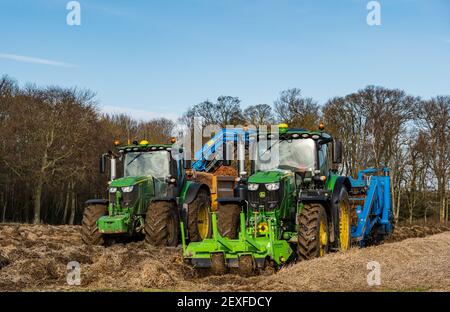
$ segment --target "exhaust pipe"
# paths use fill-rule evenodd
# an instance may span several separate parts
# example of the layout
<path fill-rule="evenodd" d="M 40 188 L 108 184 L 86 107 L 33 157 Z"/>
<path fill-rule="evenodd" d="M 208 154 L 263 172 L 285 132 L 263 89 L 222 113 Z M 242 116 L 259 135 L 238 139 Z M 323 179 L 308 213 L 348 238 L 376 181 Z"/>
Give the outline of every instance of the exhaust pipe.
<path fill-rule="evenodd" d="M 115 180 L 117 176 L 116 169 L 116 161 L 117 163 L 115 156 L 112 155 L 111 158 L 111 181 Z"/>
<path fill-rule="evenodd" d="M 239 173 L 240 176 L 244 176 L 248 173 L 245 170 L 245 142 L 243 137 L 241 135 L 238 136 L 237 147 L 238 169 Z"/>

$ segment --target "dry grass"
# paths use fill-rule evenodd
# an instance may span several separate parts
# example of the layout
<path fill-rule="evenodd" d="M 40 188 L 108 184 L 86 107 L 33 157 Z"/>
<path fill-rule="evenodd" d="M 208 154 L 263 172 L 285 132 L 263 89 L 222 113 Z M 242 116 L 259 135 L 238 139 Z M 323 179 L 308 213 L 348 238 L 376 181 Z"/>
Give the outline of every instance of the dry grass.
<path fill-rule="evenodd" d="M 354 248 L 350 252 L 331 254 L 323 258 L 294 264 L 273 275 L 244 278 L 234 275 L 201 277 L 196 271 L 183 263 L 180 250 L 175 248 L 158 249 L 148 246 L 143 242 L 134 242 L 126 245 L 118 244 L 108 247 L 88 247 L 82 244 L 78 227 L 33 225 L 0 225 L 0 253 L 11 262 L 0 270 L 0 291 L 23 290 L 143 290 L 226 291 L 339 291 L 362 290 L 437 290 L 450 291 L 450 232 L 420 238 L 421 236 L 449 230 L 445 227 L 406 227 L 398 228 L 393 240 L 415 237 L 401 241 L 363 249 Z M 81 265 L 82 286 L 67 286 L 66 281 L 66 266 L 69 261 L 78 261 Z M 368 261 L 378 261 L 381 265 L 382 286 L 369 287 L 366 281 Z"/>

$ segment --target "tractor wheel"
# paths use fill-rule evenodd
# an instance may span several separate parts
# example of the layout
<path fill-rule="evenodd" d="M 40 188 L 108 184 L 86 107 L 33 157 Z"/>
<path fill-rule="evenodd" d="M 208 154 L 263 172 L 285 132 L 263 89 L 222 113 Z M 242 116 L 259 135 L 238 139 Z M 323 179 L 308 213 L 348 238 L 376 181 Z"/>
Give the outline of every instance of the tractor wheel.
<path fill-rule="evenodd" d="M 106 215 L 107 211 L 106 206 L 102 205 L 90 205 L 85 207 L 82 220 L 82 226 L 81 233 L 82 239 L 85 244 L 92 245 L 104 245 L 104 238 L 103 234 L 99 232 L 97 224 L 97 220 L 102 216 Z"/>
<path fill-rule="evenodd" d="M 298 218 L 298 240 L 297 251 L 299 259 L 303 260 L 307 260 L 325 255 L 328 251 L 329 233 L 328 221 L 325 209 L 321 204 L 313 203 L 309 204 L 305 204 Z"/>
<path fill-rule="evenodd" d="M 211 236 L 211 213 L 210 215 L 211 200 L 207 192 L 203 190 L 200 190 L 195 199 L 188 207 L 188 227 L 189 237 L 190 241 L 200 241 Z"/>
<path fill-rule="evenodd" d="M 350 205 L 346 188 L 342 188 L 340 193 L 338 207 L 338 222 L 339 230 L 338 243 L 338 247 L 337 245 L 339 251 L 345 251 L 351 248 L 351 216 Z"/>
<path fill-rule="evenodd" d="M 145 228 L 145 241 L 149 244 L 155 246 L 167 246 L 174 247 L 178 245 L 178 238 L 179 226 L 178 213 L 175 205 L 169 202 L 160 201 L 150 203 L 146 215 L 144 230 Z"/>
<path fill-rule="evenodd" d="M 226 204 L 222 205 L 220 204 L 217 212 L 217 216 L 218 230 L 221 236 L 230 238 L 231 239 L 235 239 L 238 237 L 239 229 L 239 221 L 241 209 L 239 205 L 235 204 Z"/>

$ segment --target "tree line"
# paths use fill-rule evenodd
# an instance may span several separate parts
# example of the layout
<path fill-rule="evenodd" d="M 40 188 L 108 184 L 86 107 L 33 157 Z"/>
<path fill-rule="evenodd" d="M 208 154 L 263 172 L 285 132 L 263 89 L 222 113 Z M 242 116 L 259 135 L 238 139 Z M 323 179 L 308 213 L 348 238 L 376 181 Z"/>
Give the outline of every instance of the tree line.
<path fill-rule="evenodd" d="M 104 198 L 108 177 L 99 173 L 99 156 L 111 149 L 115 140 L 119 140 L 124 143 L 135 138 L 145 138 L 152 143 L 169 142 L 175 124 L 172 120 L 161 118 L 143 122 L 122 114 L 106 115 L 99 112 L 93 91 L 72 88 L 62 88 L 54 86 L 39 88 L 33 85 L 27 85 L 22 88 L 11 78 L 5 76 L 0 79 L 0 222 L 25 222 L 57 224 L 75 224 L 80 222 L 84 203 L 88 198 Z"/>
<path fill-rule="evenodd" d="M 342 174 L 353 175 L 362 168 L 387 166 L 391 168 L 393 201 L 396 218 L 411 222 L 418 220 L 448 222 L 449 215 L 450 153 L 450 96 L 437 96 L 427 100 L 412 96 L 401 90 L 374 86 L 369 86 L 345 96 L 329 99 L 326 103 L 320 104 L 312 98 L 304 97 L 300 89 L 295 88 L 282 91 L 272 105 L 258 104 L 244 107 L 238 97 L 220 96 L 215 101 L 207 100 L 192 106 L 180 117 L 178 123 L 190 128 L 194 117 L 199 117 L 204 125 L 215 124 L 223 127 L 227 125 L 265 125 L 286 123 L 291 127 L 315 129 L 321 121 L 325 123 L 328 131 L 344 143 L 344 162 L 340 169 Z M 105 197 L 108 176 L 98 174 L 98 159 L 101 154 L 112 149 L 112 142 L 119 139 L 123 144 L 130 140 L 146 139 L 153 143 L 169 142 L 177 126 L 174 121 L 163 118 L 139 121 L 123 114 L 108 115 L 100 112 L 95 94 L 91 91 L 53 86 L 42 88 L 30 84 L 20 88 L 17 82 L 6 75 L 0 79 L 0 222 L 27 222 L 57 224 L 76 224 L 80 222 L 85 199 Z"/>

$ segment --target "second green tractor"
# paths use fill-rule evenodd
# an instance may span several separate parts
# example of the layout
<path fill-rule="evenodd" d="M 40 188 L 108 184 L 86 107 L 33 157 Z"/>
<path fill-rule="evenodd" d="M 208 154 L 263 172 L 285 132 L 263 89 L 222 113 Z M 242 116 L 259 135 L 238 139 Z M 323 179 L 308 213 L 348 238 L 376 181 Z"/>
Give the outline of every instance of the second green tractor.
<path fill-rule="evenodd" d="M 351 243 L 351 209 L 349 199 L 351 184 L 348 177 L 340 176 L 335 169 L 337 164 L 341 162 L 342 144 L 324 131 L 322 125 L 320 131 L 309 131 L 302 129 L 290 129 L 285 125 L 280 125 L 276 139 L 273 133 L 259 133 L 254 138 L 253 158 L 251 174 L 236 187 L 234 198 L 228 198 L 212 216 L 213 236 L 200 242 L 183 243 L 184 258 L 196 268 L 211 268 L 214 273 L 222 274 L 231 268 L 236 268 L 244 275 L 249 275 L 262 268 L 269 267 L 277 268 L 295 259 L 309 259 L 322 256 L 330 250 L 347 250 Z M 226 233 L 219 226 L 225 222 L 220 218 L 225 218 L 232 223 L 231 230 Z"/>

